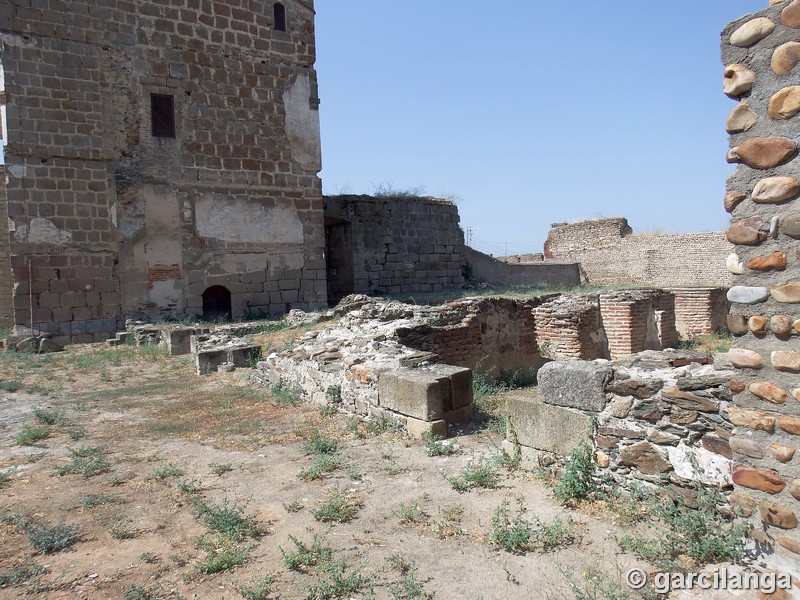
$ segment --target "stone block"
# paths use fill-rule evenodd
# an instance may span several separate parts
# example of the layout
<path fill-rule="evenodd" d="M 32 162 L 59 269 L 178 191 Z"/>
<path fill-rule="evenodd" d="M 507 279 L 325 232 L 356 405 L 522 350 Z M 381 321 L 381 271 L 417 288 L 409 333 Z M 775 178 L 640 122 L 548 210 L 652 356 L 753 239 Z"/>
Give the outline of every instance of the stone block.
<path fill-rule="evenodd" d="M 168 352 L 172 356 L 191 354 L 191 348 L 190 339 L 193 334 L 193 329 L 189 328 L 177 328 L 164 331 Z"/>
<path fill-rule="evenodd" d="M 455 410 L 445 412 L 444 419 L 447 423 L 449 425 L 456 423 L 461 424 L 469 423 L 472 419 L 473 413 L 473 407 L 471 404 Z"/>
<path fill-rule="evenodd" d="M 382 373 L 379 379 L 379 406 L 424 421 L 433 421 L 442 419 L 444 414 L 443 393 L 443 386 L 440 376 L 432 372 L 409 369 L 398 370 Z"/>
<path fill-rule="evenodd" d="M 216 371 L 221 364 L 227 362 L 227 352 L 224 350 L 202 350 L 194 353 L 196 369 L 197 374 L 200 375 L 208 374 Z"/>
<path fill-rule="evenodd" d="M 420 438 L 427 432 L 436 437 L 447 437 L 447 425 L 446 421 L 442 420 L 429 421 L 408 417 L 405 424 L 406 430 L 411 437 Z"/>
<path fill-rule="evenodd" d="M 605 389 L 612 376 L 611 364 L 594 362 L 561 362 L 555 361 L 545 364 L 538 372 L 539 396 L 544 403 L 559 406 L 595 412 L 600 412 L 606 407 L 606 398 Z"/>
<path fill-rule="evenodd" d="M 576 410 L 546 403 L 540 398 L 521 395 L 514 395 L 507 398 L 508 429 L 507 438 L 512 441 L 516 440 L 520 445 L 565 456 L 591 435 L 592 427 L 592 417 Z"/>

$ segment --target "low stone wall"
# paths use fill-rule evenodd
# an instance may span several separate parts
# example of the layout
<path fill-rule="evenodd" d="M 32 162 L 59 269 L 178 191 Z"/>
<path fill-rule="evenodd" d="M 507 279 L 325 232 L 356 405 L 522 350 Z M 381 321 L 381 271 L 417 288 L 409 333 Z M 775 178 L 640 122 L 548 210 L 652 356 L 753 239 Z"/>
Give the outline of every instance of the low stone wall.
<path fill-rule="evenodd" d="M 529 264 L 508 263 L 492 257 L 466 246 L 464 250 L 466 261 L 470 268 L 472 278 L 498 286 L 528 285 L 533 286 L 568 287 L 580 285 L 581 281 L 580 272 L 577 264 L 569 261 L 561 262 L 541 262 Z"/>
<path fill-rule="evenodd" d="M 714 367 L 706 354 L 682 351 L 645 351 L 617 361 L 550 362 L 540 369 L 538 393 L 518 394 L 508 400 L 507 446 L 513 442 L 520 444 L 525 460 L 539 462 L 565 457 L 584 440 L 590 440 L 595 450 L 596 463 L 622 485 L 645 482 L 672 488 L 681 494 L 692 481 L 729 488 L 733 485 L 731 465 L 734 452 L 754 452 L 753 443 L 747 434 L 736 429 L 737 415 L 730 410 L 732 370 Z M 747 513 L 746 506 L 735 505 L 739 513 Z"/>

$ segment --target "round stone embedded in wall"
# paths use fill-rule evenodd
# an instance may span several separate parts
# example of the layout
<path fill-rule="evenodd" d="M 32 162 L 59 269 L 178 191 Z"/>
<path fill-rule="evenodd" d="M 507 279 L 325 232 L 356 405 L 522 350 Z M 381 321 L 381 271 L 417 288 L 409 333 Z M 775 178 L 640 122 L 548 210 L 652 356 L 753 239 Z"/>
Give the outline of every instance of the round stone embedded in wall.
<path fill-rule="evenodd" d="M 780 120 L 790 119 L 800 113 L 800 86 L 789 86 L 776 93 L 770 100 L 768 107 L 768 113 L 773 119 Z"/>
<path fill-rule="evenodd" d="M 772 333 L 778 336 L 787 336 L 791 335 L 792 327 L 792 321 L 790 317 L 782 315 L 775 315 L 770 318 L 769 328 Z"/>
<path fill-rule="evenodd" d="M 747 322 L 747 318 L 743 315 L 728 314 L 726 320 L 729 331 L 734 335 L 744 335 L 749 331 Z"/>
<path fill-rule="evenodd" d="M 727 155 L 727 163 L 741 163 L 757 169 L 770 169 L 785 162 L 796 154 L 797 148 L 794 142 L 784 137 L 766 137 L 764 138 L 755 138 L 748 140 L 739 146 L 730 149 Z"/>
<path fill-rule="evenodd" d="M 725 67 L 723 82 L 723 92 L 730 98 L 737 99 L 741 96 L 751 91 L 756 80 L 756 73 L 742 64 L 732 64 Z"/>
<path fill-rule="evenodd" d="M 728 354 L 728 358 L 735 367 L 740 368 L 748 368 L 759 369 L 763 364 L 763 358 L 756 352 L 748 349 L 740 348 L 732 348 Z"/>
<path fill-rule="evenodd" d="M 796 239 L 800 239 L 800 213 L 792 213 L 783 219 L 780 224 L 780 232 L 783 234 Z"/>
<path fill-rule="evenodd" d="M 729 271 L 733 274 L 742 274 L 744 271 L 744 264 L 736 253 L 732 253 L 727 257 L 726 262 L 726 266 Z"/>
<path fill-rule="evenodd" d="M 785 270 L 787 265 L 787 253 L 777 251 L 765 256 L 760 256 L 748 262 L 747 265 L 748 269 L 758 271 L 781 270 Z"/>
<path fill-rule="evenodd" d="M 783 9 L 781 16 L 781 23 L 785 26 L 795 28 L 800 28 L 800 3 L 798 0 L 794 0 L 790 5 Z"/>
<path fill-rule="evenodd" d="M 766 317 L 759 315 L 752 315 L 748 320 L 748 327 L 749 331 L 756 335 L 764 335 L 766 332 L 766 326 L 768 321 Z"/>
<path fill-rule="evenodd" d="M 774 404 L 781 404 L 785 403 L 788 397 L 788 392 L 770 381 L 758 381 L 748 385 L 748 390 L 754 395 Z"/>
<path fill-rule="evenodd" d="M 755 304 L 766 301 L 771 291 L 765 287 L 733 286 L 727 291 L 727 298 L 730 302 L 744 304 Z"/>
<path fill-rule="evenodd" d="M 795 372 L 795 373 L 800 372 L 800 353 L 792 351 L 785 351 L 773 351 L 770 356 L 772 365 L 775 369 L 782 371 Z"/>
<path fill-rule="evenodd" d="M 782 202 L 793 199 L 800 194 L 800 182 L 792 176 L 778 176 L 761 179 L 755 186 L 751 197 L 755 203 L 769 204 Z"/>
<path fill-rule="evenodd" d="M 726 131 L 731 134 L 743 132 L 747 131 L 754 126 L 758 119 L 757 115 L 753 112 L 747 101 L 742 101 L 731 112 L 726 122 Z"/>
<path fill-rule="evenodd" d="M 743 192 L 736 190 L 731 190 L 726 193 L 724 199 L 724 206 L 726 211 L 730 213 L 747 197 Z"/>
<path fill-rule="evenodd" d="M 771 68 L 775 74 L 781 76 L 789 74 L 795 67 L 800 60 L 800 42 L 793 41 L 780 45 L 774 52 L 771 61 Z"/>
<path fill-rule="evenodd" d="M 777 301 L 783 303 L 800 303 L 800 284 L 788 284 L 774 287 L 771 290 L 772 297 Z"/>
<path fill-rule="evenodd" d="M 747 22 L 736 30 L 730 37 L 730 44 L 737 47 L 749 47 L 755 44 L 769 35 L 775 30 L 775 24 L 768 18 L 764 17 L 760 17 Z"/>
<path fill-rule="evenodd" d="M 765 240 L 767 236 L 767 232 L 760 230 L 765 224 L 764 218 L 758 216 L 748 217 L 748 218 L 733 222 L 726 232 L 726 236 L 729 242 L 733 244 L 756 246 Z"/>

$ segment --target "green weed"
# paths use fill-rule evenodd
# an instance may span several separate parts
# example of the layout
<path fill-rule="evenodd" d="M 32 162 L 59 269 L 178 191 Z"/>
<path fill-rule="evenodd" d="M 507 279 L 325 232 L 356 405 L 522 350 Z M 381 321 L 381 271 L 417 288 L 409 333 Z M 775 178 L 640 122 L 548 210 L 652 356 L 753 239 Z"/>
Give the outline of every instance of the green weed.
<path fill-rule="evenodd" d="M 427 431 L 423 433 L 422 438 L 428 456 L 448 456 L 453 454 L 457 451 L 455 445 L 445 440 L 440 436 L 435 435 L 431 432 Z"/>
<path fill-rule="evenodd" d="M 557 518 L 551 524 L 546 524 L 534 515 L 532 521 L 525 518 L 526 509 L 522 501 L 518 502 L 518 506 L 515 512 L 511 513 L 508 502 L 504 501 L 495 511 L 492 520 L 492 532 L 490 536 L 490 544 L 507 552 L 521 554 L 534 549 L 539 549 L 545 553 L 556 548 L 571 544 L 574 540 L 572 520 L 564 522 Z"/>
<path fill-rule="evenodd" d="M 11 380 L 9 381 L 0 381 L 0 390 L 7 392 L 12 393 L 19 391 L 22 387 L 22 383 L 16 380 Z"/>
<path fill-rule="evenodd" d="M 311 511 L 314 517 L 319 521 L 327 523 L 341 523 L 348 522 L 355 518 L 359 509 L 362 504 L 360 499 L 356 494 L 336 489 L 330 493 L 327 500 L 319 507 Z"/>
<path fill-rule="evenodd" d="M 220 476 L 225 473 L 229 472 L 233 470 L 233 466 L 229 463 L 220 464 L 216 463 L 210 463 L 209 466 L 211 473 L 215 475 Z"/>
<path fill-rule="evenodd" d="M 68 450 L 72 459 L 70 464 L 56 468 L 56 473 L 62 476 L 68 474 L 80 474 L 87 478 L 106 472 L 110 469 L 110 465 L 104 456 L 105 452 L 105 447 L 84 447 Z"/>
<path fill-rule="evenodd" d="M 150 477 L 154 479 L 163 480 L 168 478 L 179 477 L 183 475 L 184 473 L 183 469 L 172 463 L 159 467 L 153 470 Z"/>
<path fill-rule="evenodd" d="M 281 546 L 279 549 L 285 566 L 289 569 L 295 571 L 300 571 L 319 564 L 330 559 L 333 555 L 333 551 L 330 547 L 323 545 L 324 538 L 320 538 L 315 534 L 310 545 L 308 545 L 291 535 L 287 536 L 294 546 L 293 550 L 284 550 Z"/>
<path fill-rule="evenodd" d="M 479 460 L 473 460 L 464 467 L 457 477 L 446 477 L 452 488 L 461 493 L 468 491 L 474 488 L 483 488 L 492 489 L 498 487 L 500 478 L 498 468 L 494 465 L 488 463 L 482 458 Z"/>
<path fill-rule="evenodd" d="M 0 589 L 10 586 L 18 586 L 26 584 L 39 578 L 48 572 L 47 568 L 32 562 L 28 562 L 22 565 L 16 566 L 10 571 L 6 573 L 0 573 Z"/>
<path fill-rule="evenodd" d="M 62 520 L 55 525 L 51 526 L 37 522 L 28 522 L 23 527 L 30 543 L 36 550 L 43 554 L 50 554 L 58 552 L 67 548 L 79 541 L 80 537 L 80 528 L 76 525 L 66 525 Z"/>
<path fill-rule="evenodd" d="M 158 593 L 161 587 L 158 583 L 146 588 L 143 586 L 131 584 L 126 589 L 123 596 L 124 600 L 159 600 L 162 596 Z"/>
<path fill-rule="evenodd" d="M 372 579 L 364 575 L 362 566 L 351 570 L 348 564 L 348 557 L 335 554 L 331 558 L 320 563 L 316 575 L 316 584 L 310 587 L 305 600 L 330 600 L 342 598 L 350 598 L 357 593 L 371 585 Z"/>
<path fill-rule="evenodd" d="M 416 564 L 412 561 L 410 562 L 404 559 L 398 554 L 392 554 L 386 560 L 394 570 L 400 575 L 401 579 L 393 582 L 389 584 L 388 589 L 391 600 L 433 600 L 435 596 L 431 593 L 425 591 L 423 582 L 419 580 Z"/>
<path fill-rule="evenodd" d="M 196 567 L 201 573 L 210 574 L 222 572 L 244 564 L 247 560 L 250 552 L 248 548 L 241 545 L 235 539 L 223 534 L 217 534 L 208 539 L 201 540 L 200 547 L 206 551 L 207 555 L 205 560 L 197 562 Z"/>
<path fill-rule="evenodd" d="M 238 584 L 237 589 L 245 600 L 267 600 L 270 595 L 271 588 L 275 581 L 275 574 L 269 574 L 259 578 L 248 584 Z"/>
<path fill-rule="evenodd" d="M 401 502 L 396 509 L 392 511 L 392 515 L 399 519 L 400 523 L 407 524 L 419 524 L 425 522 L 429 517 L 419 505 L 417 501 L 412 501 L 407 504 Z"/>
<path fill-rule="evenodd" d="M 7 471 L 0 471 L 0 489 L 11 482 L 11 474 L 13 470 Z"/>
<path fill-rule="evenodd" d="M 119 516 L 111 521 L 107 526 L 108 531 L 113 538 L 117 540 L 122 540 L 133 539 L 138 536 L 138 532 L 129 518 L 123 516 Z"/>
<path fill-rule="evenodd" d="M 272 385 L 270 389 L 273 401 L 274 404 L 279 407 L 289 407 L 298 405 L 302 396 L 302 388 L 295 384 L 290 384 L 285 382 L 281 382 L 278 384 Z"/>
<path fill-rule="evenodd" d="M 231 503 L 225 497 L 220 505 L 196 497 L 192 503 L 195 514 L 212 530 L 235 541 L 241 541 L 247 537 L 257 538 L 265 533 L 263 526 L 257 523 L 254 515 L 245 515 L 243 503 L 237 502 Z"/>
<path fill-rule="evenodd" d="M 45 425 L 43 426 L 39 426 L 26 424 L 22 428 L 14 437 L 14 443 L 21 446 L 25 445 L 29 446 L 49 437 L 52 432 L 51 427 Z"/>
<path fill-rule="evenodd" d="M 107 494 L 87 494 L 80 499 L 79 504 L 80 507 L 85 509 L 97 506 L 110 504 L 118 502 L 119 500 L 118 496 Z"/>
<path fill-rule="evenodd" d="M 328 455 L 336 453 L 339 449 L 339 444 L 337 441 L 328 439 L 323 435 L 319 431 L 315 430 L 310 438 L 302 447 L 307 454 L 316 455 L 324 454 Z"/>
<path fill-rule="evenodd" d="M 595 495 L 597 487 L 594 478 L 597 471 L 592 449 L 588 442 L 584 441 L 570 453 L 569 461 L 565 467 L 563 476 L 554 489 L 555 497 L 563 504 L 573 504 L 577 501 L 591 498 Z"/>
<path fill-rule="evenodd" d="M 35 409 L 33 413 L 35 418 L 42 424 L 49 426 L 58 426 L 65 425 L 67 421 L 63 414 L 58 412 L 45 410 L 46 409 Z"/>
<path fill-rule="evenodd" d="M 343 465 L 343 459 L 337 454 L 323 454 L 315 456 L 311 466 L 308 469 L 302 470 L 299 474 L 300 479 L 308 481 L 321 479 L 326 473 L 333 472 Z"/>

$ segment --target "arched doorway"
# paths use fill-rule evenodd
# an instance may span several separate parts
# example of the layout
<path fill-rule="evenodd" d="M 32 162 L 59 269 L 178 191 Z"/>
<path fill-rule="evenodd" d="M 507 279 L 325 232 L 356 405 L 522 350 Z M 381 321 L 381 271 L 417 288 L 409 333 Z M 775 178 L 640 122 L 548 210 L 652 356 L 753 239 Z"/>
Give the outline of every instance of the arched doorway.
<path fill-rule="evenodd" d="M 223 286 L 216 285 L 208 288 L 202 293 L 203 307 L 203 315 L 204 319 L 212 321 L 217 320 L 228 320 L 232 319 L 232 313 L 231 294 L 228 289 Z"/>

